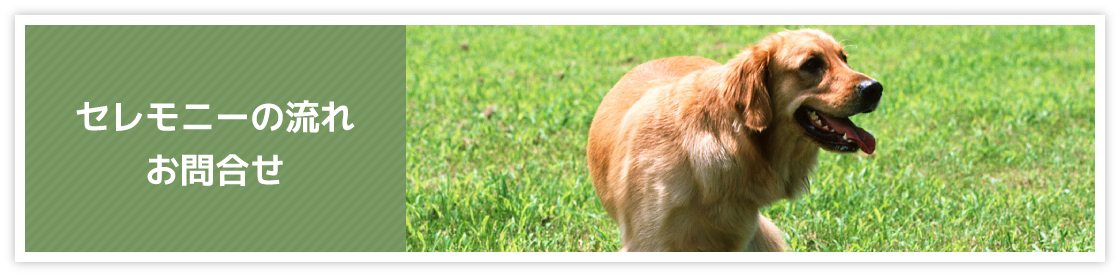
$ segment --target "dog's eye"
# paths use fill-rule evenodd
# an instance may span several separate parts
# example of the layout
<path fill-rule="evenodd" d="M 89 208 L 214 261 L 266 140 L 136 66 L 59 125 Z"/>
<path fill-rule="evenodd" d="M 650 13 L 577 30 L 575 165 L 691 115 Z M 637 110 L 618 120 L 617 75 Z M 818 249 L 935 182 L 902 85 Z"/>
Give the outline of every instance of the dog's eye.
<path fill-rule="evenodd" d="M 812 72 L 816 72 L 822 70 L 823 68 L 823 61 L 819 58 L 814 57 L 806 61 L 801 65 L 800 69 L 804 71 Z"/>
<path fill-rule="evenodd" d="M 847 57 L 849 56 L 845 55 L 847 54 L 841 53 L 840 57 L 843 62 L 848 63 Z"/>

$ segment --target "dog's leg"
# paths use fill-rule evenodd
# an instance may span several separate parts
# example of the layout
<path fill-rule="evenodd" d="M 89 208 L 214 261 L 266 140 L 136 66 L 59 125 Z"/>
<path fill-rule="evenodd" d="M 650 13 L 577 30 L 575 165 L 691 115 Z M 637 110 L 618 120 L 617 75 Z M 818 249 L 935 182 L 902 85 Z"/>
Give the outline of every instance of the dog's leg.
<path fill-rule="evenodd" d="M 750 252 L 780 252 L 788 250 L 789 246 L 785 243 L 780 229 L 767 218 L 759 214 L 758 230 L 753 237 L 748 243 L 744 250 Z"/>

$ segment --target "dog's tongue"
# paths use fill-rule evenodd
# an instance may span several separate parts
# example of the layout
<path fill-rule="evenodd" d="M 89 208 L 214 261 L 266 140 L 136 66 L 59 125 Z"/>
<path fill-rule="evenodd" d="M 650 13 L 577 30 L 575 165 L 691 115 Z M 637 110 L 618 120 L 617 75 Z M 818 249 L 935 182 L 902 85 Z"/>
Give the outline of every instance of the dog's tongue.
<path fill-rule="evenodd" d="M 837 132 L 843 134 L 847 134 L 847 137 L 858 143 L 862 151 L 869 155 L 873 153 L 875 149 L 875 137 L 863 129 L 857 126 L 848 118 L 835 118 L 823 115 L 819 115 L 825 122 L 830 127 Z"/>

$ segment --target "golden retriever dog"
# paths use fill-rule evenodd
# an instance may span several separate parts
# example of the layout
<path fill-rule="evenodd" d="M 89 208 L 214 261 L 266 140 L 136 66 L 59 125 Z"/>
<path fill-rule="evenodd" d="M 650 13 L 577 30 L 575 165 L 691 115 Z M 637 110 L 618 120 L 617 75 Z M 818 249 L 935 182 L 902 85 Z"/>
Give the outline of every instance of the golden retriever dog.
<path fill-rule="evenodd" d="M 778 228 L 758 210 L 780 199 L 790 198 L 807 189 L 809 174 L 816 165 L 819 150 L 874 153 L 876 139 L 847 117 L 873 111 L 878 105 L 883 88 L 877 81 L 849 67 L 843 47 L 829 35 L 819 30 L 806 29 L 772 34 L 724 64 L 702 57 L 670 57 L 643 63 L 625 74 L 604 98 L 591 124 L 587 151 L 592 180 L 602 204 L 621 228 L 623 251 L 782 251 L 788 248 Z"/>

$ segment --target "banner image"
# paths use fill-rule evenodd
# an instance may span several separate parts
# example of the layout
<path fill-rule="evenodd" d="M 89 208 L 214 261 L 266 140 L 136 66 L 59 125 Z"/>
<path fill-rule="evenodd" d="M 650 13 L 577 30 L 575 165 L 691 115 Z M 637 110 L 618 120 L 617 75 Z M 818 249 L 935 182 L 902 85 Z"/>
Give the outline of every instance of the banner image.
<path fill-rule="evenodd" d="M 1104 185 L 1097 182 L 1097 94 L 1104 86 L 1103 16 L 1039 17 L 883 18 L 880 25 L 843 18 L 822 21 L 793 17 L 717 17 L 320 16 L 16 16 L 15 257 L 18 262 L 864 262 L 919 261 L 1056 262 L 1103 261 Z"/>

